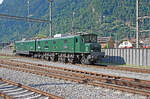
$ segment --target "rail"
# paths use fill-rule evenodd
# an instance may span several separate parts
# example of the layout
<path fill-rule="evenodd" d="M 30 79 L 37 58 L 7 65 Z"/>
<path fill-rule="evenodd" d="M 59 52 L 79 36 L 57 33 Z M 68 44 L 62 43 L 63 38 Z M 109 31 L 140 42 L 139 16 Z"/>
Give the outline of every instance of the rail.
<path fill-rule="evenodd" d="M 94 85 L 107 88 L 115 89 L 123 91 L 131 92 L 133 93 L 140 94 L 148 96 L 150 96 L 150 81 L 137 79 L 132 78 L 122 77 L 110 75 L 101 74 L 90 72 L 83 71 L 79 70 L 74 70 L 65 68 L 50 66 L 46 68 L 42 68 L 47 66 L 43 65 L 35 65 L 31 63 L 20 63 L 12 61 L 8 61 L 4 60 L 5 61 L 0 61 L 0 67 L 9 69 L 14 70 L 30 73 L 31 73 L 44 76 L 50 77 L 67 80 L 76 82 L 86 84 Z"/>
<path fill-rule="evenodd" d="M 0 95 L 4 97 L 6 99 L 7 99 L 24 98 L 22 97 L 30 98 L 34 98 L 38 99 L 42 97 L 44 97 L 50 99 L 63 99 L 63 98 L 47 93 L 33 88 L 31 87 L 26 86 L 22 84 L 18 83 L 8 80 L 1 78 L 0 79 Z M 31 96 L 32 95 L 34 96 Z"/>

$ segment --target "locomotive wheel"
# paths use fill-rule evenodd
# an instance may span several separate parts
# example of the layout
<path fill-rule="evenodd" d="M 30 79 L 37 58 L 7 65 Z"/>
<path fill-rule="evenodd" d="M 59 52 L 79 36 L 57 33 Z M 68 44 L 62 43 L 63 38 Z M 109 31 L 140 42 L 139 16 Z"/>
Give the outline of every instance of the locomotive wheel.
<path fill-rule="evenodd" d="M 46 59 L 46 60 L 51 61 L 51 58 L 47 56 Z"/>
<path fill-rule="evenodd" d="M 58 61 L 58 57 L 57 56 L 53 56 L 52 55 L 51 60 L 54 62 Z"/>
<path fill-rule="evenodd" d="M 43 56 L 42 54 L 41 59 L 44 60 L 45 58 L 44 54 Z"/>
<path fill-rule="evenodd" d="M 61 62 L 61 58 L 59 56 L 58 61 Z"/>
<path fill-rule="evenodd" d="M 82 57 L 81 60 L 81 64 L 85 64 L 85 57 Z"/>
<path fill-rule="evenodd" d="M 55 61 L 55 57 L 51 57 L 51 59 L 54 63 Z"/>
<path fill-rule="evenodd" d="M 75 64 L 75 62 L 73 58 L 71 61 L 72 64 Z"/>
<path fill-rule="evenodd" d="M 34 54 L 33 57 L 36 58 L 37 58 L 37 54 Z"/>
<path fill-rule="evenodd" d="M 67 58 L 63 58 L 62 61 L 63 63 L 67 63 Z"/>
<path fill-rule="evenodd" d="M 73 58 L 71 58 L 67 60 L 69 61 L 67 62 L 74 64 L 75 64 L 75 62 Z"/>
<path fill-rule="evenodd" d="M 81 60 L 81 64 L 87 64 L 87 65 L 92 63 L 87 59 L 84 57 L 82 57 Z"/>
<path fill-rule="evenodd" d="M 63 57 L 61 57 L 61 62 L 65 63 L 65 58 Z"/>

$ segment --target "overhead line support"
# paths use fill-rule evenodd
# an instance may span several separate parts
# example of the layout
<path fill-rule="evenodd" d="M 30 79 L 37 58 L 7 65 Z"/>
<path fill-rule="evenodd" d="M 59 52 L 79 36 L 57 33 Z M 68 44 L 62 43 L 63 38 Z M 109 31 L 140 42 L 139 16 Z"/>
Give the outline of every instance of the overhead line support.
<path fill-rule="evenodd" d="M 49 23 L 50 21 L 49 26 L 49 36 L 51 39 L 53 35 L 52 32 L 52 2 L 54 1 L 51 0 L 47 0 L 50 2 L 49 7 Z"/>
<path fill-rule="evenodd" d="M 147 16 L 139 17 L 139 0 L 136 0 L 136 48 L 139 48 L 139 32 L 149 32 L 150 30 L 145 30 L 139 31 L 139 21 L 143 19 L 147 19 L 150 18 L 150 16 Z"/>

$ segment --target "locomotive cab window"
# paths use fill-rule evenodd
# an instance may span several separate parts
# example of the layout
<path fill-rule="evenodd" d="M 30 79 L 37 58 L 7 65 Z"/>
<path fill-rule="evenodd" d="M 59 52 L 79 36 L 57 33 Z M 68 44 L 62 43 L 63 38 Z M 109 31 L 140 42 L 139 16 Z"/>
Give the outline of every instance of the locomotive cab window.
<path fill-rule="evenodd" d="M 91 34 L 89 35 L 85 35 L 81 36 L 84 37 L 82 39 L 84 40 L 81 40 L 85 42 L 83 43 L 96 43 L 97 41 L 97 35 Z"/>
<path fill-rule="evenodd" d="M 40 41 L 38 41 L 38 45 L 40 45 Z"/>
<path fill-rule="evenodd" d="M 53 44 L 56 44 L 56 41 L 53 41 Z"/>

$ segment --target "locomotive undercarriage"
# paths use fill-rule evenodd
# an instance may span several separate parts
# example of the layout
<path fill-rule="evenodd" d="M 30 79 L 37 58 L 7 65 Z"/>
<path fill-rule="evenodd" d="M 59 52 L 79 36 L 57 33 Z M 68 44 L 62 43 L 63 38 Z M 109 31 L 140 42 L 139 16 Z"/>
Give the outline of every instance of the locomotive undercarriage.
<path fill-rule="evenodd" d="M 74 63 L 89 64 L 93 64 L 97 61 L 97 57 L 96 59 L 91 56 L 91 54 L 87 53 L 54 53 L 44 52 L 46 53 L 40 52 L 30 52 L 30 56 L 34 57 L 35 58 L 45 59 L 46 60 L 56 62 L 57 61 L 65 63 L 73 63 L 74 65 Z"/>

